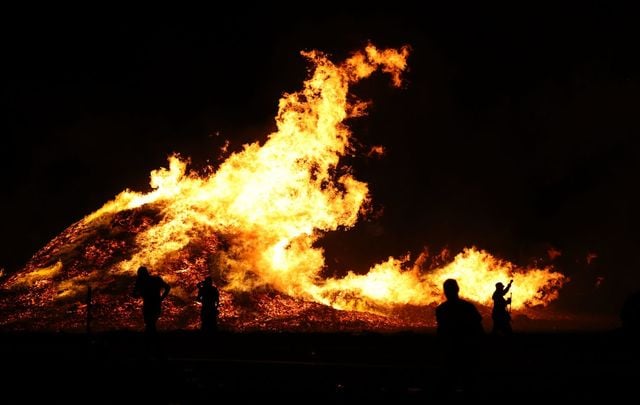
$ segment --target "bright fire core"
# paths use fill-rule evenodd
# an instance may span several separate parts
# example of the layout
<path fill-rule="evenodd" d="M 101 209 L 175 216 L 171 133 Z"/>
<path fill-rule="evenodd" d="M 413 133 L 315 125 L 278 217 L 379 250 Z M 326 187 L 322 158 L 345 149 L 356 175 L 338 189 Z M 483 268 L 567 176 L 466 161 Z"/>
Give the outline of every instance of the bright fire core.
<path fill-rule="evenodd" d="M 406 305 L 425 306 L 442 300 L 441 285 L 446 278 L 456 278 L 461 286 L 461 295 L 482 304 L 488 304 L 496 282 L 514 279 L 513 310 L 546 304 L 555 299 L 567 278 L 549 268 L 521 268 L 474 248 L 465 249 L 448 263 L 435 268 L 426 268 L 424 254 L 411 263 L 408 258 L 390 258 L 361 275 L 351 271 L 343 278 L 322 278 L 321 273 L 326 266 L 323 250 L 315 243 L 328 232 L 352 228 L 367 212 L 371 197 L 366 183 L 358 180 L 350 168 L 341 163 L 341 157 L 353 152 L 346 119 L 365 115 L 367 103 L 349 96 L 349 86 L 379 70 L 389 74 L 395 87 L 401 85 L 401 75 L 407 66 L 408 48 L 379 50 L 371 44 L 337 65 L 321 52 L 302 52 L 314 68 L 300 91 L 282 96 L 276 120 L 277 129 L 262 146 L 256 142 L 231 155 L 216 168 L 209 167 L 199 173 L 187 170 L 188 161 L 177 156 L 169 157 L 169 167 L 151 172 L 151 192 L 143 193 L 126 190 L 70 228 L 66 239 L 59 237 L 41 251 L 23 271 L 8 279 L 4 285 L 10 289 L 48 288 L 51 302 L 81 300 L 87 285 L 95 284 L 107 291 L 107 280 L 132 280 L 139 265 L 145 265 L 177 287 L 172 290 L 175 305 L 192 302 L 192 289 L 196 281 L 209 272 L 224 292 L 222 305 L 228 302 L 224 297 L 270 290 L 302 302 L 322 304 L 340 310 L 355 310 L 384 315 Z M 125 226 L 134 235 L 128 240 L 86 244 L 88 229 L 96 229 L 107 224 L 112 234 L 117 226 Z M 105 266 L 81 272 L 71 265 L 67 252 L 83 245 L 82 254 Z M 151 209 L 154 214 L 121 224 L 124 213 Z M 126 255 L 116 256 L 123 245 L 128 245 Z M 221 317 L 230 316 L 233 311 L 222 309 Z"/>

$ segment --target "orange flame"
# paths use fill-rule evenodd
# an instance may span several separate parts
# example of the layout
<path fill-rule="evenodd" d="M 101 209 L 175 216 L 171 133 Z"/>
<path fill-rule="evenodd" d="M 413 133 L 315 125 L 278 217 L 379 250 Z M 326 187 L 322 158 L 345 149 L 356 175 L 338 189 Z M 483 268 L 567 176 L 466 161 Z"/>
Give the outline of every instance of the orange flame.
<path fill-rule="evenodd" d="M 463 251 L 450 263 L 435 269 L 426 269 L 424 253 L 410 266 L 408 257 L 397 259 L 392 257 L 361 275 L 351 272 L 342 278 L 321 279 L 320 273 L 325 266 L 324 251 L 314 244 L 327 232 L 354 227 L 360 215 L 366 212 L 370 201 L 368 186 L 354 177 L 350 168 L 340 163 L 340 157 L 352 151 L 349 132 L 344 120 L 365 114 L 367 103 L 347 97 L 350 85 L 369 76 L 378 69 L 390 74 L 394 85 L 399 87 L 410 48 L 379 50 L 372 44 L 340 64 L 334 64 L 322 53 L 315 51 L 301 53 L 316 67 L 300 91 L 284 95 L 280 100 L 276 119 L 277 129 L 264 144 L 254 143 L 245 145 L 242 151 L 230 155 L 217 169 L 207 168 L 202 175 L 187 171 L 188 161 L 176 156 L 169 157 L 169 167 L 152 171 L 149 194 L 125 190 L 101 208 L 83 219 L 84 225 L 106 221 L 116 213 L 150 204 L 160 207 L 163 215 L 160 222 L 137 234 L 134 255 L 107 269 L 114 274 L 132 274 L 143 264 L 162 273 L 162 264 L 176 256 L 194 240 L 219 237 L 227 243 L 212 259 L 226 291 L 251 291 L 264 285 L 300 299 L 322 303 L 340 309 L 362 310 L 383 313 L 398 305 L 427 305 L 441 300 L 441 284 L 447 278 L 457 278 L 461 286 L 461 294 L 480 303 L 487 303 L 496 282 L 514 278 L 513 309 L 547 303 L 556 298 L 558 291 L 567 278 L 548 269 L 522 269 L 474 248 Z M 67 295 L 85 280 L 73 278 L 58 289 L 60 296 Z M 171 274 L 163 274 L 170 282 L 192 271 L 188 267 Z M 24 277 L 35 280 L 61 268 L 57 266 Z"/>
<path fill-rule="evenodd" d="M 559 250 L 553 247 L 549 247 L 547 251 L 547 254 L 550 260 L 554 260 L 562 255 L 562 252 Z"/>
<path fill-rule="evenodd" d="M 450 263 L 427 272 L 421 267 L 426 259 L 425 254 L 420 255 L 412 266 L 406 266 L 409 257 L 400 260 L 390 257 L 386 262 L 376 265 L 365 275 L 348 274 L 345 278 L 327 280 L 322 293 L 332 297 L 339 308 L 350 309 L 370 310 L 373 302 L 373 308 L 401 304 L 425 305 L 437 303 L 442 300 L 441 286 L 447 278 L 453 278 L 459 280 L 461 295 L 476 302 L 489 305 L 495 284 L 500 281 L 514 280 L 512 307 L 517 310 L 526 306 L 543 305 L 558 297 L 559 289 L 567 279 L 562 274 L 553 272 L 549 269 L 522 269 L 508 262 L 497 259 L 485 251 L 469 248 L 456 256 Z M 344 300 L 344 297 L 364 297 L 365 301 L 350 299 Z"/>
<path fill-rule="evenodd" d="M 368 157 L 381 157 L 385 154 L 385 150 L 384 146 L 380 145 L 374 145 L 376 146 L 372 146 L 367 154 Z"/>

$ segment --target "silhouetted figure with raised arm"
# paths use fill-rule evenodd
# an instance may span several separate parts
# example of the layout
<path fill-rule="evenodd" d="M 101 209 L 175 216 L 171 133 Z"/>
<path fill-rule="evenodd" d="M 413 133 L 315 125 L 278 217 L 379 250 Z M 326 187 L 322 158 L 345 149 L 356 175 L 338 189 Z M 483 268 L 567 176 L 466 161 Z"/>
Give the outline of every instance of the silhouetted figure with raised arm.
<path fill-rule="evenodd" d="M 439 337 L 452 339 L 471 338 L 482 336 L 484 332 L 482 325 L 482 317 L 474 305 L 470 302 L 459 298 L 459 287 L 456 280 L 452 279 L 447 279 L 443 285 L 446 301 L 440 304 L 436 309 L 437 333 Z"/>
<path fill-rule="evenodd" d="M 140 266 L 137 272 L 137 277 L 133 292 L 134 297 L 142 297 L 143 301 L 143 317 L 145 325 L 145 331 L 150 334 L 156 333 L 156 324 L 161 312 L 161 303 L 168 296 L 171 287 L 159 276 L 152 276 L 146 267 Z"/>
<path fill-rule="evenodd" d="M 495 284 L 495 290 L 492 296 L 493 304 L 492 314 L 493 326 L 492 333 L 499 335 L 510 335 L 512 332 L 511 321 L 511 317 L 509 312 L 507 306 L 511 304 L 511 298 L 505 299 L 505 296 L 509 291 L 512 285 L 513 280 L 510 280 L 506 288 L 504 286 L 501 282 Z"/>
<path fill-rule="evenodd" d="M 209 333 L 217 331 L 217 325 L 219 301 L 219 292 L 216 286 L 213 284 L 211 276 L 207 276 L 204 280 L 198 283 L 198 291 L 196 299 L 197 301 L 202 303 L 201 312 L 201 331 Z"/>

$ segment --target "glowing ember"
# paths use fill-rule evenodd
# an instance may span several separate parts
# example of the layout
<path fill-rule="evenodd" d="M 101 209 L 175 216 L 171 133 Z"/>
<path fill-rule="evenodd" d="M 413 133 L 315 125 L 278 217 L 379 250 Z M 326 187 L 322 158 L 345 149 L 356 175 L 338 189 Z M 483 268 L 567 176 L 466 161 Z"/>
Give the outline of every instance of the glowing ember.
<path fill-rule="evenodd" d="M 221 323 L 234 328 L 303 328 L 304 324 L 362 325 L 366 328 L 395 328 L 432 323 L 429 310 L 418 321 L 380 316 L 397 312 L 400 306 L 426 306 L 441 300 L 441 284 L 448 277 L 458 278 L 463 295 L 480 303 L 488 303 L 496 281 L 514 279 L 513 309 L 546 304 L 555 298 L 566 277 L 549 269 L 519 268 L 474 248 L 465 250 L 444 266 L 427 268 L 424 253 L 411 265 L 408 258 L 391 258 L 360 275 L 351 272 L 342 278 L 323 279 L 320 274 L 325 266 L 324 251 L 315 244 L 326 232 L 353 227 L 371 202 L 367 184 L 359 181 L 339 159 L 353 150 L 345 119 L 363 115 L 368 103 L 348 97 L 349 86 L 379 69 L 391 75 L 393 84 L 399 86 L 409 52 L 408 48 L 380 50 L 371 45 L 337 65 L 317 51 L 302 53 L 316 67 L 300 91 L 282 96 L 276 121 L 277 129 L 262 146 L 256 142 L 231 155 L 216 169 L 208 167 L 200 174 L 187 170 L 187 161 L 175 155 L 169 158 L 169 167 L 151 172 L 151 193 L 126 191 L 68 229 L 37 253 L 22 271 L 8 278 L 3 286 L 11 298 L 10 316 L 2 321 L 5 325 L 54 325 L 59 328 L 82 326 L 83 300 L 88 284 L 95 288 L 94 319 L 105 327 L 139 327 L 138 303 L 129 296 L 135 269 L 144 264 L 174 286 L 159 325 L 166 328 L 193 328 L 197 323 L 197 308 L 193 300 L 196 281 L 211 273 L 221 289 Z M 373 146 L 369 156 L 382 156 L 383 146 Z M 368 312 L 350 315 L 327 307 Z"/>

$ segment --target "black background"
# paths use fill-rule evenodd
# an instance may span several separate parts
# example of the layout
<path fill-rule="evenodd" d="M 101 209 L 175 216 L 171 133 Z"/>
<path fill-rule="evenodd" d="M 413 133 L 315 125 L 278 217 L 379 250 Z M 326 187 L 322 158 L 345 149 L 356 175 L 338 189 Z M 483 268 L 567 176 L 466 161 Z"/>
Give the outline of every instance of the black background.
<path fill-rule="evenodd" d="M 638 27 L 630 10 L 615 7 L 509 8 L 454 5 L 380 9 L 318 7 L 314 10 L 260 9 L 247 6 L 241 11 L 150 12 L 133 16 L 125 12 L 70 12 L 64 16 L 28 13 L 9 14 L 3 32 L 3 75 L 2 100 L 6 114 L 1 171 L 3 221 L 0 263 L 9 273 L 19 268 L 49 240 L 126 188 L 147 191 L 150 170 L 166 165 L 166 158 L 174 151 L 191 158 L 195 168 L 219 162 L 219 149 L 228 138 L 231 151 L 239 151 L 244 143 L 264 140 L 273 129 L 279 96 L 299 89 L 309 66 L 299 52 L 317 48 L 338 62 L 370 41 L 380 47 L 412 46 L 404 88 L 392 89 L 388 77 L 377 74 L 353 88 L 353 94 L 373 102 L 368 116 L 349 123 L 362 153 L 345 161 L 354 167 L 356 177 L 370 184 L 375 211 L 379 213 L 348 232 L 329 235 L 322 243 L 327 249 L 328 271 L 338 273 L 350 268 L 362 270 L 390 256 L 449 247 L 453 253 L 471 244 L 524 266 L 553 248 L 563 252 L 554 264 L 573 280 L 562 292 L 561 304 L 576 312 L 615 312 L 628 292 L 640 288 L 640 260 L 636 250 L 638 239 L 638 180 L 639 88 Z M 365 158 L 368 146 L 384 144 L 388 153 L 380 159 Z M 587 265 L 588 253 L 599 256 Z"/>

